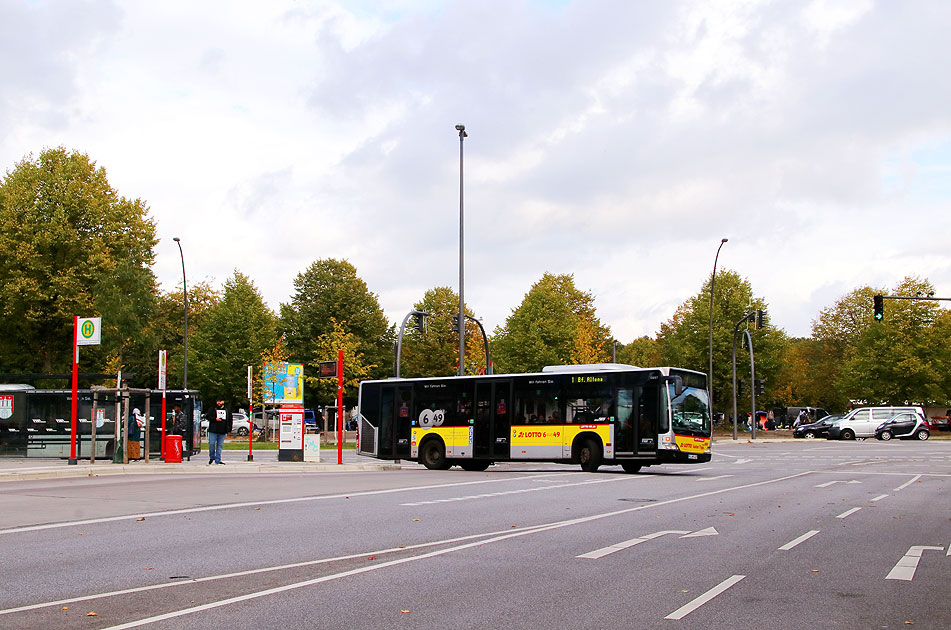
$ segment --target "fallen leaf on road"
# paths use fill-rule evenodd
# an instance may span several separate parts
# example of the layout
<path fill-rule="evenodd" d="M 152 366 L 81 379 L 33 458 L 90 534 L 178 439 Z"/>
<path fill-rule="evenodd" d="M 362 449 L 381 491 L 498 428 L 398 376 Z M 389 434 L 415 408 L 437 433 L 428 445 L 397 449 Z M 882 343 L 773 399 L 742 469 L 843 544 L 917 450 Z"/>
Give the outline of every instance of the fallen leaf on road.
<path fill-rule="evenodd" d="M 372 555 L 368 557 L 368 560 L 376 560 L 377 558 L 377 556 Z"/>
<path fill-rule="evenodd" d="M 147 519 L 144 517 L 140 517 L 135 520 L 137 521 L 144 521 Z"/>
<path fill-rule="evenodd" d="M 812 569 L 811 572 L 820 572 L 820 570 L 816 569 Z"/>
<path fill-rule="evenodd" d="M 736 515 L 734 513 L 731 513 L 727 515 L 731 517 L 734 516 Z"/>
<path fill-rule="evenodd" d="M 914 625 L 914 622 L 912 621 L 905 621 L 905 624 L 908 625 Z"/>
<path fill-rule="evenodd" d="M 145 567 L 144 570 L 155 570 L 151 567 Z"/>
<path fill-rule="evenodd" d="M 66 606 L 62 607 L 62 610 L 68 610 L 68 608 L 69 607 Z"/>
<path fill-rule="evenodd" d="M 401 613 L 406 614 L 412 612 L 409 610 L 404 609 L 400 611 Z"/>
<path fill-rule="evenodd" d="M 84 616 L 89 616 L 91 617 L 98 616 L 98 614 L 94 612 L 89 612 Z"/>
<path fill-rule="evenodd" d="M 417 518 L 414 518 L 413 520 L 414 522 L 418 522 L 421 520 Z"/>

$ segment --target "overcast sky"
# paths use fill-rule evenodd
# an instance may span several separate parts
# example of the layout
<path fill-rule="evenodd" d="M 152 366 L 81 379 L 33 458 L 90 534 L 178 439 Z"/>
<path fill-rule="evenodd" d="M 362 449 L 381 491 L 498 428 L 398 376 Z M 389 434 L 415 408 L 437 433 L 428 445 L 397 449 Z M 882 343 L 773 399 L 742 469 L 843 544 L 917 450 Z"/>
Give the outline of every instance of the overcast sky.
<path fill-rule="evenodd" d="M 317 258 L 348 258 L 395 323 L 432 287 L 459 285 L 459 138 L 454 125 L 465 123 L 465 298 L 490 331 L 500 325 L 544 272 L 573 274 L 578 288 L 594 293 L 599 316 L 621 342 L 656 331 L 709 277 L 720 238 L 727 237 L 718 265 L 738 272 L 769 305 L 772 322 L 793 336 L 807 336 L 818 311 L 859 286 L 892 287 L 908 274 L 930 279 L 940 295 L 951 295 L 951 1 L 764 1 L 504 0 L 216 1 L 0 0 L 0 169 L 7 171 L 26 156 L 58 145 L 90 154 L 122 196 L 146 200 L 159 234 L 155 272 L 166 291 L 181 283 L 181 261 L 172 236 L 181 237 L 189 280 L 222 283 L 237 269 L 251 277 L 272 309 L 291 299 L 294 277 Z"/>

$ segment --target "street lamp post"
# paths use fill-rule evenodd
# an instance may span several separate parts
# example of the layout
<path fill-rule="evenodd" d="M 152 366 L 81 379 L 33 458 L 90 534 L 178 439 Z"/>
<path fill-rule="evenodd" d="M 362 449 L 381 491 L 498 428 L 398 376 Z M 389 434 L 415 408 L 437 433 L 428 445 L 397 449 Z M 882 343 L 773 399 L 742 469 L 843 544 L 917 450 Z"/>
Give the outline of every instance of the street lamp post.
<path fill-rule="evenodd" d="M 466 323 L 464 307 L 464 218 L 463 175 L 463 141 L 467 135 L 464 125 L 459 124 L 454 127 L 459 132 L 460 146 L 460 158 L 459 163 L 460 173 L 459 196 L 459 293 L 459 313 L 458 318 L 459 326 L 458 330 L 459 336 L 459 376 L 463 376 L 465 372 L 465 331 Z"/>
<path fill-rule="evenodd" d="M 179 237 L 173 237 L 173 239 L 178 245 L 180 252 L 182 265 L 183 277 L 184 313 L 184 353 L 183 376 L 183 391 L 187 392 L 187 373 L 188 351 L 188 306 L 187 283 L 184 259 L 182 248 Z"/>
<path fill-rule="evenodd" d="M 722 238 L 717 250 L 711 278 L 710 297 L 709 328 L 709 352 L 708 375 L 708 402 L 710 406 L 711 414 L 711 423 L 713 420 L 713 345 L 713 312 L 714 290 L 717 262 L 721 247 L 729 240 L 726 238 Z"/>

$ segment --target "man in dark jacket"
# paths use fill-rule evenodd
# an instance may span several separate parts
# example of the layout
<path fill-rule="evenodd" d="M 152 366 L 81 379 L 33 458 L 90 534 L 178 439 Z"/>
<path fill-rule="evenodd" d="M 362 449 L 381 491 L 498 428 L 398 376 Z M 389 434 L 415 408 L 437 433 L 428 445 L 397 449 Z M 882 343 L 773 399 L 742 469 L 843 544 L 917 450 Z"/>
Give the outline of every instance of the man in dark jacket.
<path fill-rule="evenodd" d="M 224 465 L 221 459 L 221 452 L 225 437 L 233 429 L 233 419 L 231 411 L 226 407 L 222 397 L 218 397 L 216 404 L 213 408 L 209 408 L 206 414 L 208 421 L 208 440 L 209 464 Z"/>

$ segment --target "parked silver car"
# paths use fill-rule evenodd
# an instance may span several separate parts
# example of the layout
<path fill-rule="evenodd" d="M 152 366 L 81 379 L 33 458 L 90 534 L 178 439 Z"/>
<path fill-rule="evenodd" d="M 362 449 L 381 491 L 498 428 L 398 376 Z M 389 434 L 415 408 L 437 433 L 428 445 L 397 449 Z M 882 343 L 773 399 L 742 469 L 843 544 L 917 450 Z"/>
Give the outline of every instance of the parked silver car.
<path fill-rule="evenodd" d="M 924 410 L 919 406 L 883 406 L 879 407 L 863 407 L 855 409 L 833 423 L 828 432 L 827 439 L 834 439 L 853 440 L 851 439 L 873 437 L 877 428 L 885 421 L 899 413 L 904 412 L 915 413 L 924 419 Z"/>

